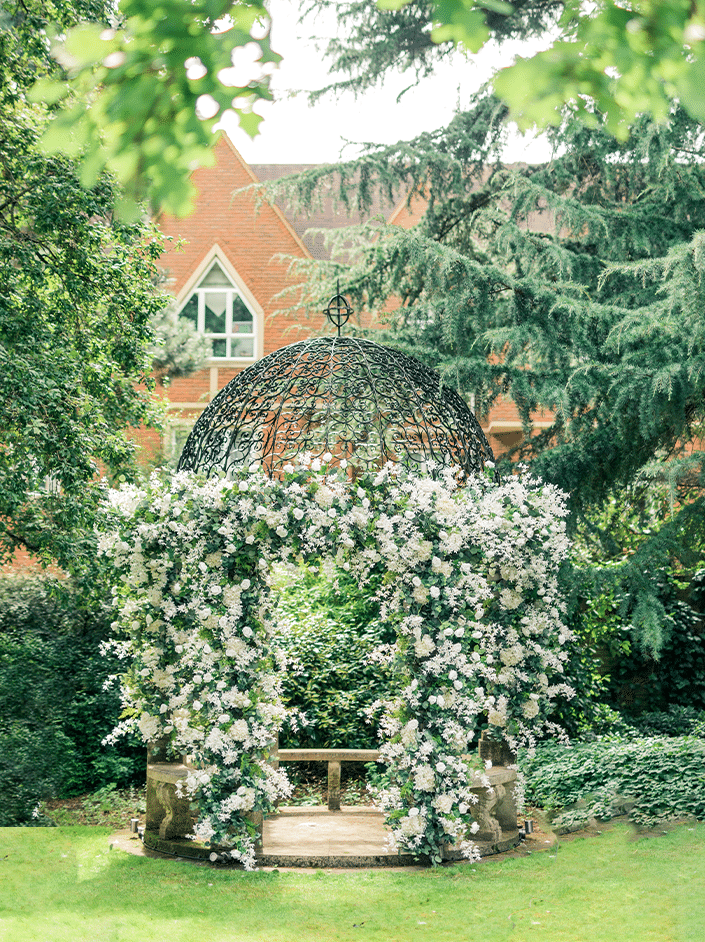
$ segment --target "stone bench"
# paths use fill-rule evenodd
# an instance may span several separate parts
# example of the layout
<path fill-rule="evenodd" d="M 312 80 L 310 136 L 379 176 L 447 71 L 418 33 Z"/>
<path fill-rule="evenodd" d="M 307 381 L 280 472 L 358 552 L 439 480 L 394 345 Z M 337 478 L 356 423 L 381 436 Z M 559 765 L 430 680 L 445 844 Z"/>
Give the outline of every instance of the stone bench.
<path fill-rule="evenodd" d="M 474 772 L 472 791 L 478 798 L 471 811 L 480 828 L 473 838 L 485 844 L 497 846 L 505 835 L 517 833 L 517 816 L 515 796 L 517 774 L 516 769 L 494 763 L 499 759 L 509 764 L 513 757 L 499 744 L 489 742 L 483 738 L 479 748 L 481 758 L 494 762 L 490 769 Z M 192 833 L 195 821 L 195 815 L 189 799 L 177 796 L 177 784 L 187 776 L 190 769 L 186 764 L 154 761 L 160 756 L 156 749 L 149 749 L 147 770 L 147 805 L 145 830 L 158 835 L 161 840 L 176 840 Z M 327 764 L 328 791 L 328 811 L 340 812 L 341 762 L 373 762 L 379 759 L 379 750 L 347 749 L 279 749 L 271 755 L 271 762 L 319 762 Z"/>
<path fill-rule="evenodd" d="M 328 811 L 340 811 L 341 762 L 376 762 L 379 758 L 379 750 L 369 749 L 279 749 L 273 758 L 281 762 L 318 762 L 327 764 L 328 806 Z"/>
<path fill-rule="evenodd" d="M 189 767 L 182 763 L 148 763 L 147 767 L 145 831 L 158 832 L 160 840 L 170 840 L 180 838 L 192 833 L 195 821 L 195 815 L 191 808 L 190 798 L 179 797 L 177 793 L 177 784 L 188 776 Z"/>

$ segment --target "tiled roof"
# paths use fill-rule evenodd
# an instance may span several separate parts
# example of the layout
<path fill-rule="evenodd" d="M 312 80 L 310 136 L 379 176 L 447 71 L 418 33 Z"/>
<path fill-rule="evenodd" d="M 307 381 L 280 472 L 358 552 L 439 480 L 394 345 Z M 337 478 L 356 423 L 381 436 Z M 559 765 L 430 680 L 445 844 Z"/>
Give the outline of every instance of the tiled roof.
<path fill-rule="evenodd" d="M 364 216 L 354 210 L 348 210 L 331 198 L 323 198 L 321 208 L 306 214 L 295 214 L 281 201 L 276 202 L 315 259 L 326 259 L 331 255 L 324 243 L 323 234 L 305 236 L 309 229 L 333 229 L 356 225 L 380 215 L 387 221 L 399 204 L 393 203 L 376 196 L 369 210 Z M 301 173 L 322 165 L 314 164 L 250 164 L 251 169 L 261 182 L 266 182 Z"/>

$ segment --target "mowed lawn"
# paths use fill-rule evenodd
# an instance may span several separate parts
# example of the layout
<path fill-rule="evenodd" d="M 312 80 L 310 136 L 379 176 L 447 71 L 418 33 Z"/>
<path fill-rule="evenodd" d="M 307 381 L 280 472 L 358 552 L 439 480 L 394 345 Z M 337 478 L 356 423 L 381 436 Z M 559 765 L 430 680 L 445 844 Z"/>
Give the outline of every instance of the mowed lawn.
<path fill-rule="evenodd" d="M 284 942 L 326 942 L 332 940 L 378 940 L 382 942 L 468 942 L 538 940 L 572 942 L 705 942 L 705 824 L 689 823 L 637 838 L 629 825 L 618 824 L 599 835 L 565 841 L 556 848 L 520 858 L 496 858 L 477 864 L 460 864 L 437 869 L 247 873 L 175 861 L 144 858 L 109 849 L 109 829 L 86 827 L 0 829 L 0 939 L 4 942 Z"/>

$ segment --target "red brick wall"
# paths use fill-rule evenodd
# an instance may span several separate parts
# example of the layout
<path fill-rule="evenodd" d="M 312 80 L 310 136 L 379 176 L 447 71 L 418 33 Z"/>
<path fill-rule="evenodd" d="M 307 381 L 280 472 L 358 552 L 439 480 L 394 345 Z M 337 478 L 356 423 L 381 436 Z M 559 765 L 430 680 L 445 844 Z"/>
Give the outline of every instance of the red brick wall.
<path fill-rule="evenodd" d="M 192 179 L 197 191 L 196 208 L 186 220 L 164 215 L 158 221 L 167 239 L 172 239 L 159 265 L 167 276 L 167 289 L 176 296 L 182 291 L 216 243 L 264 311 L 263 350 L 264 356 L 302 336 L 291 332 L 292 319 L 273 312 L 286 305 L 275 296 L 292 283 L 287 273 L 287 263 L 273 258 L 279 254 L 305 257 L 309 254 L 279 209 L 265 204 L 257 208 L 253 192 L 237 192 L 257 182 L 257 178 L 226 137 L 222 134 L 215 147 L 215 165 L 195 170 Z M 207 405 L 214 393 L 225 386 L 243 367 L 216 364 L 214 377 L 209 368 L 193 376 L 172 381 L 166 395 L 179 414 L 178 404 L 182 403 Z"/>

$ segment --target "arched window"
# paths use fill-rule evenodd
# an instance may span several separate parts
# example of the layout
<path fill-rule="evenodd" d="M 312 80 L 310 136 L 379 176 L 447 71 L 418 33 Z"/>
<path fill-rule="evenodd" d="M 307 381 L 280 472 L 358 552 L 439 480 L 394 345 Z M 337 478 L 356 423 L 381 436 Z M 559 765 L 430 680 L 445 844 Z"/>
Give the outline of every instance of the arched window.
<path fill-rule="evenodd" d="M 214 359 L 253 359 L 255 355 L 255 317 L 238 290 L 218 262 L 214 260 L 204 276 L 193 290 L 179 314 L 191 321 L 195 330 L 205 335 L 212 343 L 212 355 Z"/>

